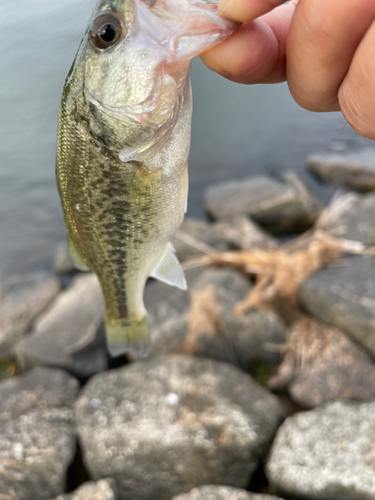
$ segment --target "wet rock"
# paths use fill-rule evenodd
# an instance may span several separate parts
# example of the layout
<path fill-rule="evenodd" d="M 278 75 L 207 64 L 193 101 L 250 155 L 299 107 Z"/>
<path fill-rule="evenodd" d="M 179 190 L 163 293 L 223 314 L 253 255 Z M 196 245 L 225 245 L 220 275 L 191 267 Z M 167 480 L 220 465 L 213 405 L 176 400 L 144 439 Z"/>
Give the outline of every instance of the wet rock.
<path fill-rule="evenodd" d="M 337 330 L 332 336 L 328 345 L 323 352 L 294 379 L 288 390 L 293 400 L 302 407 L 309 408 L 320 406 L 330 401 L 342 399 L 350 399 L 360 401 L 369 401 L 375 397 L 375 365 L 367 354 L 357 345 L 352 342 L 341 332 Z"/>
<path fill-rule="evenodd" d="M 60 495 L 53 500 L 117 500 L 118 498 L 116 485 L 114 479 L 104 479 L 97 482 L 92 482 L 81 485 L 74 493 L 64 495 Z"/>
<path fill-rule="evenodd" d="M 363 192 L 370 191 L 375 189 L 375 148 L 366 149 L 349 153 L 330 153 L 310 155 L 307 159 L 307 164 L 310 170 L 316 174 L 321 178 L 325 180 L 332 180 L 338 183 L 339 185 Z"/>
<path fill-rule="evenodd" d="M 299 295 L 300 301 L 304 308 L 317 318 L 325 322 L 339 327 L 349 334 L 353 339 L 364 347 L 371 355 L 375 358 L 375 264 L 373 258 L 368 256 L 354 256 L 346 259 L 342 265 L 332 265 L 319 271 L 307 279 L 299 288 Z"/>
<path fill-rule="evenodd" d="M 21 365 L 27 368 L 40 365 L 64 368 L 79 377 L 86 377 L 106 369 L 108 364 L 106 350 L 104 328 L 102 324 L 105 308 L 103 296 L 96 276 L 92 274 L 85 274 L 77 277 L 70 288 L 61 293 L 55 302 L 37 322 L 35 326 L 35 332 L 16 346 L 15 353 Z"/>
<path fill-rule="evenodd" d="M 59 292 L 60 288 L 60 282 L 56 277 L 46 273 L 36 273 L 25 276 L 12 278 L 3 283 L 0 289 L 0 357 L 4 357 L 9 355 L 14 345 L 30 327 L 35 318 L 49 305 Z"/>
<path fill-rule="evenodd" d="M 120 369 L 95 376 L 84 388 L 76 404 L 76 420 L 78 433 L 83 450 L 85 463 L 91 476 L 96 480 L 103 477 L 113 477 L 117 480 L 120 500 L 161 500 L 204 484 L 226 484 L 241 487 L 246 486 L 259 458 L 265 451 L 278 425 L 281 414 L 280 404 L 275 397 L 253 382 L 251 378 L 232 366 L 207 360 L 175 356 L 132 364 Z"/>
<path fill-rule="evenodd" d="M 350 192 L 334 198 L 327 208 L 323 211 L 316 224 L 316 228 L 326 231 L 334 236 L 361 242 L 367 245 L 373 245 L 375 232 L 375 193 L 371 193 L 364 195 Z"/>
<path fill-rule="evenodd" d="M 322 409 L 299 413 L 287 419 L 278 432 L 271 453 L 267 469 L 267 474 L 271 484 L 280 495 L 318 500 L 369 500 L 375 498 L 375 403 L 363 403 L 335 402 Z"/>
<path fill-rule="evenodd" d="M 58 274 L 71 274 L 77 272 L 78 270 L 73 261 L 70 255 L 67 243 L 62 243 L 57 246 L 55 251 L 54 262 L 54 271 Z"/>
<path fill-rule="evenodd" d="M 287 172 L 279 179 L 262 175 L 216 185 L 207 190 L 205 198 L 205 209 L 215 219 L 224 219 L 239 215 L 247 215 L 262 226 L 266 227 L 273 233 L 279 233 L 302 230 L 311 226 L 321 211 L 321 204 L 308 190 L 299 177 L 294 172 Z"/>
<path fill-rule="evenodd" d="M 272 250 L 277 248 L 277 243 L 276 239 L 269 235 L 264 231 L 254 222 L 244 216 L 236 216 L 227 221 L 223 221 L 213 224 L 213 226 L 218 233 L 235 249 L 248 250 L 246 249 L 257 248 L 267 250 Z"/>
<path fill-rule="evenodd" d="M 49 499 L 62 493 L 65 488 L 66 471 L 73 457 L 75 448 L 75 439 L 73 429 L 73 416 L 71 410 L 65 409 L 54 409 L 41 412 L 33 411 L 12 420 L 0 424 L 0 498 L 6 500 L 38 500 Z"/>
<path fill-rule="evenodd" d="M 175 497 L 171 500 L 281 500 L 274 496 L 251 493 L 247 491 L 235 488 L 224 486 L 205 486 L 193 489 L 190 493 L 182 494 Z"/>
<path fill-rule="evenodd" d="M 171 240 L 172 243 L 176 251 L 176 254 L 180 261 L 183 261 L 190 257 L 202 254 L 202 249 L 206 245 L 219 251 L 225 251 L 229 249 L 229 244 L 220 232 L 216 230 L 212 224 L 202 220 L 191 218 L 186 218 L 183 222 L 179 230 Z"/>
<path fill-rule="evenodd" d="M 193 270 L 186 273 L 189 289 L 188 293 L 177 290 L 160 283 L 153 283 L 146 288 L 145 302 L 149 315 L 153 345 L 150 357 L 177 352 L 229 362 L 240 366 L 246 370 L 250 370 L 254 361 L 259 360 L 274 363 L 279 362 L 279 354 L 267 346 L 271 344 L 283 344 L 285 340 L 285 326 L 278 316 L 252 310 L 242 317 L 238 317 L 234 312 L 235 305 L 248 294 L 251 288 L 247 279 L 237 271 L 228 269 L 211 269 L 209 270 Z"/>
<path fill-rule="evenodd" d="M 7 420 L 14 419 L 27 412 L 33 410 L 43 410 L 58 407 L 67 407 L 72 405 L 78 392 L 79 386 L 78 381 L 61 370 L 55 370 L 44 368 L 36 368 L 23 375 L 0 383 L 0 422 Z"/>

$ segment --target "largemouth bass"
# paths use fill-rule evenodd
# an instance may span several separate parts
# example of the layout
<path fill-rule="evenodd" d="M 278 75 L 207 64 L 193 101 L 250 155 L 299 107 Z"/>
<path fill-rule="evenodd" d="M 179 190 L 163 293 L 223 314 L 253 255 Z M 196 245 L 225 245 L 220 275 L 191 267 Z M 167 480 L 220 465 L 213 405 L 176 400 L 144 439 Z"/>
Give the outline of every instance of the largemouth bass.
<path fill-rule="evenodd" d="M 150 336 L 143 295 L 146 280 L 151 276 L 182 289 L 186 289 L 184 274 L 168 241 L 181 224 L 186 210 L 188 187 L 187 161 L 189 152 L 192 105 L 189 71 L 192 58 L 230 35 L 237 26 L 217 16 L 216 5 L 209 0 L 99 0 L 64 86 L 59 123 L 57 154 L 57 178 L 67 229 L 70 252 L 77 266 L 96 273 L 106 301 L 105 323 L 109 350 L 114 357 L 130 350 L 142 356 L 149 350 Z"/>

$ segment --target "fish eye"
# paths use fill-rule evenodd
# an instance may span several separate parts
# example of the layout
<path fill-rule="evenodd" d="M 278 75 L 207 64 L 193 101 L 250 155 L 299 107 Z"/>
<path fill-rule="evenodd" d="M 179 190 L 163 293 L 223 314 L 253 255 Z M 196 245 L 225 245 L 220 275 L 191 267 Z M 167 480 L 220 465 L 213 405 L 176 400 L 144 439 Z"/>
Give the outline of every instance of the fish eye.
<path fill-rule="evenodd" d="M 101 49 L 106 49 L 112 47 L 120 40 L 123 30 L 122 24 L 119 18 L 113 14 L 105 13 L 98 16 L 94 21 L 91 30 L 91 38 L 92 42 L 96 48 Z"/>

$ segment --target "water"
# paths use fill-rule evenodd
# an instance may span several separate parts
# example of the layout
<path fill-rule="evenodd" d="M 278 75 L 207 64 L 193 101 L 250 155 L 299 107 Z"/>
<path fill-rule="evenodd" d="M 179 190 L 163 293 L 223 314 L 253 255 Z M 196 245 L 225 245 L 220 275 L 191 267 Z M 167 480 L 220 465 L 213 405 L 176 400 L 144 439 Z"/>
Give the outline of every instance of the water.
<path fill-rule="evenodd" d="M 0 11 L 2 38 L 0 52 L 0 277 L 51 265 L 55 245 L 65 239 L 65 229 L 54 177 L 55 147 L 58 110 L 62 85 L 96 0 L 64 0 L 58 3 L 47 0 L 1 0 Z M 359 137 L 346 125 L 340 113 L 326 114 L 313 114 L 299 108 L 292 100 L 285 85 L 245 87 L 228 82 L 206 69 L 200 61 L 195 61 L 192 70 L 194 105 L 191 154 L 189 163 L 190 181 L 189 215 L 203 216 L 202 193 L 208 184 L 236 177 L 290 167 L 303 173 L 306 155 L 311 152 L 346 147 L 353 148 L 365 145 L 367 141 Z M 319 196 L 326 198 L 331 190 L 319 189 Z"/>

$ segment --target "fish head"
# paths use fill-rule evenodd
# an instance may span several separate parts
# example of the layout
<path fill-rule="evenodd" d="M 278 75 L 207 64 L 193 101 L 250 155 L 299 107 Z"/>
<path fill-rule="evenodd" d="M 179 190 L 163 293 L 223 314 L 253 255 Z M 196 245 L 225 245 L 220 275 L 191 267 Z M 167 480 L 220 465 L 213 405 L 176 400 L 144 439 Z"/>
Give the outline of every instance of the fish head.
<path fill-rule="evenodd" d="M 76 68 L 81 74 L 82 93 L 86 104 L 91 133 L 119 155 L 123 161 L 141 160 L 164 140 L 175 124 L 188 89 L 188 76 L 191 59 L 208 48 L 228 37 L 238 25 L 218 16 L 216 0 L 100 0 L 95 9 L 75 63 Z"/>

